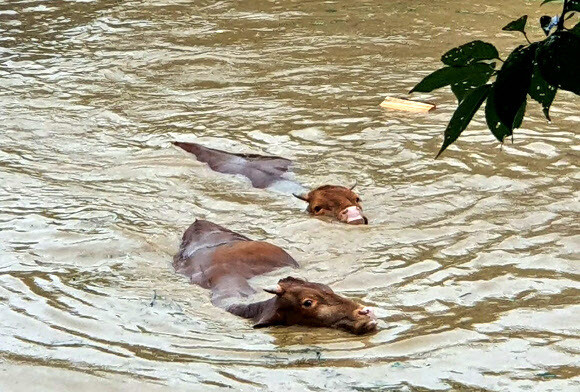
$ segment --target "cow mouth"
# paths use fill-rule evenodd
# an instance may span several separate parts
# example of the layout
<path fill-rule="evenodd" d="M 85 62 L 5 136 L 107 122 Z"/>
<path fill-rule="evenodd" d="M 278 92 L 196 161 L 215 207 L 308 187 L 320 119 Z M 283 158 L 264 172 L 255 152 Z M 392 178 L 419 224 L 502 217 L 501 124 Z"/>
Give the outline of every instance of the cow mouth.
<path fill-rule="evenodd" d="M 372 319 L 368 321 L 362 326 L 358 328 L 356 334 L 364 334 L 374 332 L 378 329 L 378 322 L 376 319 Z"/>
<path fill-rule="evenodd" d="M 355 219 L 346 221 L 347 224 L 358 225 L 368 225 L 368 219 L 364 216 L 362 216 L 362 218 Z"/>
<path fill-rule="evenodd" d="M 362 321 L 354 321 L 348 317 L 344 317 L 333 325 L 334 328 L 341 329 L 356 335 L 361 335 L 377 331 L 378 323 L 377 319 L 373 317 L 361 322 Z"/>

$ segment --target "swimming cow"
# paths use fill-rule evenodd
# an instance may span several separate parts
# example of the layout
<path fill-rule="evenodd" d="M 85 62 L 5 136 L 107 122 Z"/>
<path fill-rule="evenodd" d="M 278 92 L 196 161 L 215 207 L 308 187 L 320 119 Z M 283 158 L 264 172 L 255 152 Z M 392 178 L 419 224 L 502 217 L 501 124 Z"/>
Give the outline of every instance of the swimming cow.
<path fill-rule="evenodd" d="M 315 189 L 304 195 L 292 194 L 296 197 L 308 203 L 307 210 L 311 215 L 324 215 L 336 218 L 338 221 L 350 224 L 368 224 L 368 219 L 363 215 L 360 197 L 351 190 L 355 187 L 348 188 L 341 186 L 325 185 Z"/>
<path fill-rule="evenodd" d="M 272 156 L 265 156 L 254 154 L 237 154 L 210 148 L 194 143 L 174 142 L 175 145 L 190 153 L 194 154 L 199 161 L 207 163 L 212 170 L 222 173 L 243 175 L 249 179 L 254 187 L 259 188 L 275 187 L 278 183 L 291 182 L 283 176 L 289 169 L 292 164 L 290 160 L 284 158 Z M 308 203 L 307 210 L 310 214 L 318 216 L 330 216 L 341 222 L 351 224 L 368 224 L 368 219 L 363 215 L 360 197 L 353 190 L 354 186 L 350 188 L 332 185 L 324 185 L 304 194 L 294 194 L 294 196 Z"/>
<path fill-rule="evenodd" d="M 253 320 L 255 329 L 276 325 L 299 325 L 342 329 L 355 334 L 362 334 L 375 331 L 377 326 L 376 317 L 371 309 L 339 295 L 326 285 L 289 277 L 279 280 L 277 286 L 264 290 L 274 295 L 267 300 L 248 304 L 241 303 L 242 299 L 256 292 L 247 282 L 250 278 L 285 267 L 298 267 L 298 263 L 286 252 L 280 248 L 267 242 L 255 241 L 206 220 L 196 220 L 184 233 L 178 253 L 174 256 L 173 265 L 177 272 L 189 277 L 192 283 L 211 290 L 211 300 L 214 305 L 222 307 L 230 313 Z"/>

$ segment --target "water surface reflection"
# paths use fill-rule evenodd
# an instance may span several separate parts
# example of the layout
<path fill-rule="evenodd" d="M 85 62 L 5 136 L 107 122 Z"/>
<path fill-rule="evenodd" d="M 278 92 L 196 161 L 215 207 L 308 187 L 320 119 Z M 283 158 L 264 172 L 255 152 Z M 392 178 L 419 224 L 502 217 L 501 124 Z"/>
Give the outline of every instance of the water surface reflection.
<path fill-rule="evenodd" d="M 0 139 L 0 387 L 7 390 L 90 390 L 138 388 L 148 390 L 209 390 L 230 387 L 240 390 L 577 390 L 579 382 L 578 225 L 578 97 L 559 92 L 553 110 L 554 124 L 546 124 L 537 104 L 529 104 L 529 116 L 512 143 L 499 150 L 480 115 L 444 159 L 432 160 L 455 104 L 450 93 L 422 96 L 439 103 L 439 110 L 426 116 L 385 111 L 377 106 L 385 94 L 402 94 L 438 65 L 438 56 L 450 47 L 479 37 L 511 50 L 522 39 L 499 30 L 508 21 L 527 12 L 534 21 L 544 12 L 557 12 L 524 3 L 448 1 L 342 2 L 262 1 L 11 1 L 0 4 L 0 116 L 4 124 Z M 183 231 L 195 217 L 212 220 L 246 235 L 282 246 L 303 264 L 299 276 L 331 284 L 336 291 L 379 308 L 381 332 L 371 336 L 352 336 L 333 330 L 310 331 L 296 327 L 253 331 L 249 323 L 210 306 L 207 293 L 172 272 L 170 261 Z M 243 179 L 219 175 L 170 145 L 173 140 L 201 140 L 209 146 L 240 151 L 280 155 L 296 160 L 295 178 L 306 186 L 357 181 L 372 225 L 357 228 L 313 219 L 301 212 L 303 202 L 276 192 L 254 189 Z M 530 33 L 538 39 L 542 33 L 535 26 Z"/>

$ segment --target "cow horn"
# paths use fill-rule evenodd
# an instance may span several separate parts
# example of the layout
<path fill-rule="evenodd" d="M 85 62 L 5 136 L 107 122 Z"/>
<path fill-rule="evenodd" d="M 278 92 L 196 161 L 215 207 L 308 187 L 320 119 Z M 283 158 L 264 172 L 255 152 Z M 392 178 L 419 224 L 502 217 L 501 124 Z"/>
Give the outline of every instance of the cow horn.
<path fill-rule="evenodd" d="M 276 286 L 269 288 L 264 288 L 263 290 L 266 292 L 277 295 L 282 295 L 284 292 L 283 288 L 279 285 L 276 285 Z"/>
<path fill-rule="evenodd" d="M 308 200 L 305 196 L 299 195 L 293 193 L 293 196 L 301 200 L 308 202 Z"/>
<path fill-rule="evenodd" d="M 351 188 L 350 186 L 350 190 L 352 190 L 357 186 L 358 182 L 355 178 L 355 183 Z"/>

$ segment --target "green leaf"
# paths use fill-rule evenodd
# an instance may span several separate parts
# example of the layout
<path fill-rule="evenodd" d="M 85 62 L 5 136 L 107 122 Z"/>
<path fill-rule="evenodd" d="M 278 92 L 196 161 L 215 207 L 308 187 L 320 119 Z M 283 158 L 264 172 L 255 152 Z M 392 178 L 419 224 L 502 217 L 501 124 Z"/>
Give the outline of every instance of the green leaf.
<path fill-rule="evenodd" d="M 484 73 L 489 71 L 490 65 L 483 63 L 477 63 L 462 67 L 444 67 L 434 72 L 427 76 L 412 89 L 410 93 L 417 91 L 420 92 L 430 92 L 434 90 L 451 84 L 455 84 L 467 79 L 473 75 Z"/>
<path fill-rule="evenodd" d="M 531 98 L 532 98 L 542 105 L 544 114 L 547 120 L 551 121 L 549 114 L 549 109 L 553 101 L 557 91 L 557 88 L 549 84 L 545 80 L 541 75 L 540 71 L 538 68 L 537 64 L 535 64 L 530 85 L 528 92 Z"/>
<path fill-rule="evenodd" d="M 566 8 L 563 13 L 566 13 L 572 11 L 580 11 L 580 0 L 568 0 L 568 3 L 566 4 Z M 547 3 L 556 1 L 558 0 L 546 0 L 541 3 L 541 5 L 543 5 Z M 562 2 L 562 0 L 558 1 Z"/>
<path fill-rule="evenodd" d="M 454 142 L 467 127 L 474 115 L 487 97 L 490 91 L 491 85 L 487 84 L 472 90 L 459 105 L 453 115 L 444 133 L 444 140 L 441 148 L 436 158 L 440 156 L 446 148 Z"/>
<path fill-rule="evenodd" d="M 495 63 L 490 63 L 488 69 L 483 72 L 479 73 L 474 73 L 469 77 L 462 81 L 457 83 L 451 84 L 451 89 L 454 94 L 457 98 L 459 104 L 463 100 L 466 95 L 476 88 L 483 85 L 488 82 L 490 78 L 495 71 Z"/>
<path fill-rule="evenodd" d="M 518 19 L 511 22 L 502 28 L 502 30 L 507 31 L 520 31 L 520 32 L 524 33 L 525 27 L 527 20 L 527 15 L 524 15 Z"/>
<path fill-rule="evenodd" d="M 514 121 L 518 111 L 527 97 L 532 75 L 534 57 L 538 44 L 536 43 L 526 47 L 522 46 L 515 49 L 508 57 L 502 66 L 493 85 L 495 109 L 500 121 L 511 131 L 514 127 Z"/>
<path fill-rule="evenodd" d="M 540 18 L 540 25 L 546 36 L 550 35 L 549 34 L 551 29 L 548 29 L 549 24 L 550 25 L 552 19 L 553 18 L 547 15 L 545 15 Z"/>
<path fill-rule="evenodd" d="M 536 55 L 536 61 L 542 77 L 550 84 L 561 89 L 571 91 L 580 96 L 580 37 L 568 31 L 558 31 L 553 34 L 540 43 Z"/>
<path fill-rule="evenodd" d="M 500 122 L 499 118 L 495 109 L 495 93 L 493 88 L 492 88 L 487 98 L 485 110 L 486 122 L 493 135 L 503 144 L 505 137 L 513 135 L 513 131 Z M 517 113 L 514 122 L 514 129 L 520 127 L 525 113 L 526 102 L 525 100 Z"/>
<path fill-rule="evenodd" d="M 569 31 L 577 36 L 580 36 L 580 23 L 578 23 L 571 29 Z"/>
<path fill-rule="evenodd" d="M 521 106 L 516 115 L 514 120 L 513 129 L 516 129 L 521 127 L 525 113 L 527 102 L 525 99 Z"/>
<path fill-rule="evenodd" d="M 580 11 L 580 0 L 568 0 L 567 5 L 566 3 L 566 8 L 563 13 L 566 13 L 572 11 Z M 552 2 L 556 1 L 558 0 L 546 0 L 541 3 L 541 5 Z M 562 0 L 557 1 L 562 2 Z"/>
<path fill-rule="evenodd" d="M 487 98 L 485 110 L 486 122 L 490 130 L 499 142 L 503 143 L 505 138 L 506 137 L 512 135 L 512 131 L 502 124 L 497 113 L 495 109 L 495 93 L 493 88 L 492 88 Z"/>
<path fill-rule="evenodd" d="M 494 45 L 478 40 L 476 40 L 452 49 L 447 52 L 441 57 L 441 61 L 448 66 L 465 66 L 481 60 L 486 60 L 499 58 L 499 54 Z"/>
<path fill-rule="evenodd" d="M 567 4 L 566 5 L 566 9 L 564 10 L 564 14 L 565 13 L 573 11 L 580 11 L 580 0 L 569 0 Z"/>

